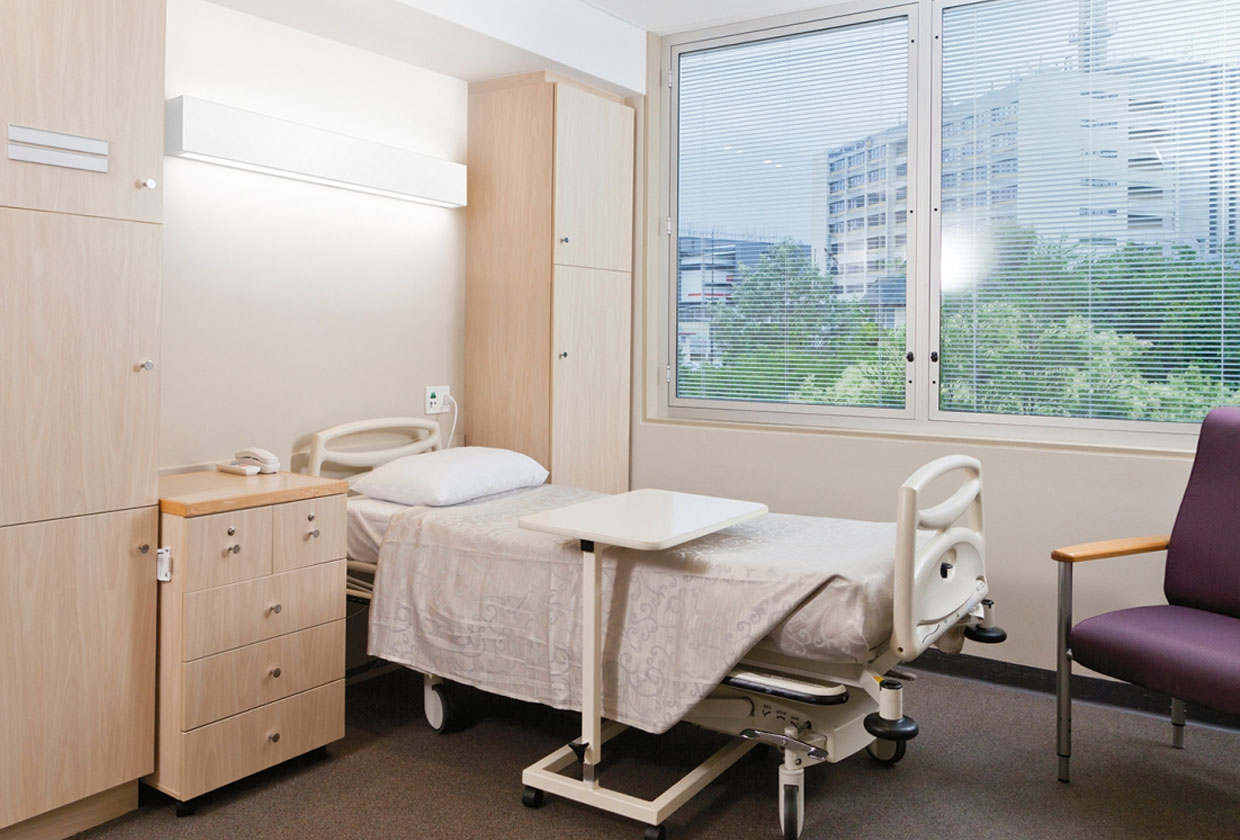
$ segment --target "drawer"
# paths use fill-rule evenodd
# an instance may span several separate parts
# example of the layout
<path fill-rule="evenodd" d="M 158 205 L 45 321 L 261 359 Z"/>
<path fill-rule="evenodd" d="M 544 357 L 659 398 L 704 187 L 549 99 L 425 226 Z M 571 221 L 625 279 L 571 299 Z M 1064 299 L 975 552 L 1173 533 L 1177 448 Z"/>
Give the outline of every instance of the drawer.
<path fill-rule="evenodd" d="M 174 558 L 174 564 L 183 563 L 186 591 L 192 592 L 267 575 L 272 572 L 272 516 L 270 507 L 260 507 L 185 519 L 186 558 Z"/>
<path fill-rule="evenodd" d="M 345 560 L 328 563 L 184 595 L 185 610 L 182 654 L 185 662 L 343 618 L 345 613 Z"/>
<path fill-rule="evenodd" d="M 329 623 L 193 661 L 184 666 L 182 729 L 189 730 L 288 696 L 296 694 L 344 677 L 345 621 Z"/>
<path fill-rule="evenodd" d="M 271 508 L 274 528 L 273 571 L 280 572 L 346 557 L 346 504 L 344 494 L 276 505 Z"/>
<path fill-rule="evenodd" d="M 328 684 L 179 735 L 182 740 L 183 784 L 179 794 L 181 799 L 189 799 L 343 737 L 344 733 L 344 680 L 340 679 Z"/>

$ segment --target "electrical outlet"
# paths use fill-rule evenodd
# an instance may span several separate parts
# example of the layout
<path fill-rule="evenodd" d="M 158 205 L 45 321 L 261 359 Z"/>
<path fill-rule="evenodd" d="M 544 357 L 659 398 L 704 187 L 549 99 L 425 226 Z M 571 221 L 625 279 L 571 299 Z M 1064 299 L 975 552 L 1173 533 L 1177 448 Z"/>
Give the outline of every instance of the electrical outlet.
<path fill-rule="evenodd" d="M 425 411 L 426 415 L 444 413 L 449 410 L 449 404 L 448 400 L 450 392 L 449 386 L 426 386 Z"/>

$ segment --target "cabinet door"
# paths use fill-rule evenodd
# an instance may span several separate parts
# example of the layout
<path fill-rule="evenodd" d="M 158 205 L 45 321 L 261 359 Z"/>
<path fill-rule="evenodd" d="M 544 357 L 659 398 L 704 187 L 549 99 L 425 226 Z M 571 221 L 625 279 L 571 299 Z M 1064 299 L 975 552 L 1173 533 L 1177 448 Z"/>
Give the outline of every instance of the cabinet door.
<path fill-rule="evenodd" d="M 156 225 L 0 208 L 0 419 L 0 526 L 152 504 L 157 500 L 158 444 L 158 333 L 161 227 Z M 151 371 L 141 364 L 151 359 Z"/>
<path fill-rule="evenodd" d="M 634 140 L 634 111 L 626 105 L 560 82 L 556 87 L 555 166 L 555 263 L 630 272 L 632 263 Z"/>
<path fill-rule="evenodd" d="M 0 529 L 0 657 L 0 824 L 0 828 L 141 777 L 153 767 L 156 588 L 154 573 L 157 520 L 155 507 Z"/>
<path fill-rule="evenodd" d="M 551 480 L 555 483 L 614 493 L 628 490 L 629 448 L 631 282 L 629 273 L 557 266 L 554 281 L 552 420 Z"/>
<path fill-rule="evenodd" d="M 7 154 L 0 155 L 0 205 L 156 222 L 160 220 L 163 147 L 165 0 L 7 0 L 0 18 L 0 131 L 5 131 Z M 16 157 L 56 161 L 59 165 L 12 158 Z M 30 135 L 23 128 L 54 133 L 50 135 Z M 142 185 L 154 178 L 155 188 Z M 106 142 L 106 158 L 99 141 Z"/>

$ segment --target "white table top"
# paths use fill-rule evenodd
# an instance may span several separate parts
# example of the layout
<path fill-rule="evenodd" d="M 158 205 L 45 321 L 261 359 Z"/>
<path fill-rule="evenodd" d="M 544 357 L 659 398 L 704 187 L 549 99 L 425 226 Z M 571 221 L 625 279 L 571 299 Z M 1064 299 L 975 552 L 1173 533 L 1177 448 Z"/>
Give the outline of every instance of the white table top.
<path fill-rule="evenodd" d="M 520 527 L 567 537 L 644 550 L 665 549 L 767 513 L 767 506 L 759 503 L 653 489 L 642 489 L 520 517 L 518 521 Z"/>

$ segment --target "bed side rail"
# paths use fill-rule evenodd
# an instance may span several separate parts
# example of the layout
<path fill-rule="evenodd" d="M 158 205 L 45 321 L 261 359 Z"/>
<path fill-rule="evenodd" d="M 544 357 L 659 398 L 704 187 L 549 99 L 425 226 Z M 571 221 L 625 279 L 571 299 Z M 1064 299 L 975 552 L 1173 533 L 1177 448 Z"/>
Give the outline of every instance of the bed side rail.
<path fill-rule="evenodd" d="M 984 558 L 981 464 L 975 459 L 961 454 L 938 458 L 915 471 L 899 489 L 894 579 L 894 623 L 891 647 L 904 662 L 916 657 L 981 602 L 988 592 Z M 945 501 L 923 507 L 923 494 L 932 483 L 954 472 L 961 482 Z M 919 530 L 934 532 L 918 546 L 917 539 Z"/>
<path fill-rule="evenodd" d="M 312 435 L 309 453 L 308 470 L 310 475 L 320 475 L 324 462 L 347 467 L 372 468 L 398 458 L 442 448 L 438 422 L 422 418 L 390 417 L 369 419 L 342 424 L 321 431 Z M 331 444 L 334 440 L 364 433 L 387 433 L 403 435 L 413 439 L 408 443 L 380 448 L 348 449 L 333 448 Z"/>

